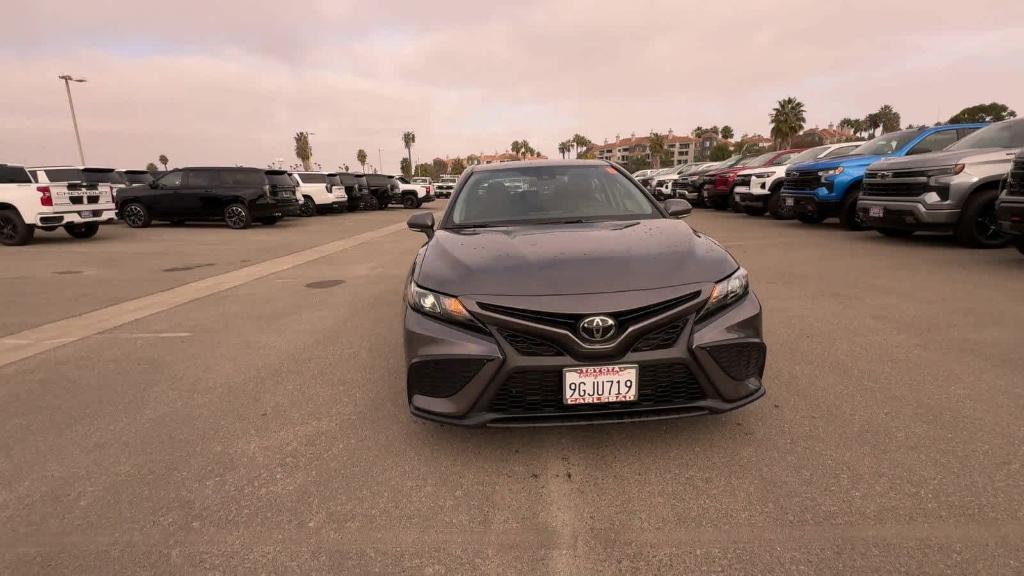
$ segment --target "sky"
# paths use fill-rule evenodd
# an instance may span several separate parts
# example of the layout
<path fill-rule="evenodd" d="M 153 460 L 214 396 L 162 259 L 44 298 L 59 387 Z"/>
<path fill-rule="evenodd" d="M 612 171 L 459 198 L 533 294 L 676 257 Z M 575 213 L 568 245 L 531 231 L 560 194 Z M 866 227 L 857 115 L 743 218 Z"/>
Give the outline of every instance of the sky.
<path fill-rule="evenodd" d="M 153 2 L 106 0 L 84 2 L 39 0 L 4 6 L 4 32 L 0 37 L 0 162 L 32 165 L 77 163 L 77 151 L 61 73 L 85 77 L 88 83 L 71 85 L 88 164 L 140 169 L 164 153 L 172 166 L 237 164 L 263 166 L 277 159 L 294 163 L 293 134 L 309 130 L 315 160 L 326 169 L 356 165 L 356 151 L 362 147 L 382 172 L 398 171 L 403 131 L 415 130 L 414 160 L 504 151 L 512 141 L 525 139 L 549 157 L 557 157 L 557 143 L 578 132 L 597 142 L 655 131 L 688 134 L 696 125 L 731 125 L 737 133 L 769 133 L 768 115 L 777 101 L 791 95 L 806 103 L 808 128 L 863 115 L 891 103 L 906 123 L 932 123 L 976 103 L 999 101 L 1024 114 L 1024 2 L 975 0 L 969 4 L 940 0 L 873 1 L 803 0 L 693 2 L 686 0 L 373 1 L 315 0 L 296 4 L 251 0 Z"/>

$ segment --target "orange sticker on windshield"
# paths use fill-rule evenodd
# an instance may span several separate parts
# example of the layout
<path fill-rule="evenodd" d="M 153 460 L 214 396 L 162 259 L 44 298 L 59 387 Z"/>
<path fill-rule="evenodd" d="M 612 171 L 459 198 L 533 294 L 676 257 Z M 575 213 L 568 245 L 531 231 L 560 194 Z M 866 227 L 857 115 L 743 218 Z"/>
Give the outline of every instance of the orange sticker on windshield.
<path fill-rule="evenodd" d="M 616 172 L 616 170 L 614 168 L 610 167 L 606 167 L 606 171 L 610 174 L 615 174 Z"/>

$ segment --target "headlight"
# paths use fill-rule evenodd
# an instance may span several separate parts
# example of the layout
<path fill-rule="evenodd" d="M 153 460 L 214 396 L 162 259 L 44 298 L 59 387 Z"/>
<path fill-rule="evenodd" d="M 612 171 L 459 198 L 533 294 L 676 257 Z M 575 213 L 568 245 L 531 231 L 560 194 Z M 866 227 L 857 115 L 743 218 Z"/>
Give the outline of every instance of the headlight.
<path fill-rule="evenodd" d="M 752 174 L 751 177 L 761 179 L 766 178 L 770 178 L 775 175 L 774 174 L 773 172 L 763 172 L 765 173 L 760 173 Z"/>
<path fill-rule="evenodd" d="M 747 271 L 741 267 L 730 277 L 717 283 L 713 289 L 710 297 L 698 319 L 699 320 L 707 318 L 740 300 L 749 292 L 749 280 Z"/>
<path fill-rule="evenodd" d="M 933 169 L 926 171 L 927 176 L 947 176 L 958 175 L 964 171 L 966 165 L 961 163 L 951 166 Z"/>
<path fill-rule="evenodd" d="M 834 176 L 840 174 L 844 172 L 844 167 L 841 166 L 836 168 L 827 170 L 819 171 L 818 175 L 824 178 L 825 177 Z"/>
<path fill-rule="evenodd" d="M 461 324 L 469 325 L 475 328 L 482 328 L 463 305 L 459 299 L 429 291 L 417 286 L 414 282 L 410 282 L 406 294 L 407 303 L 416 311 L 441 320 Z"/>

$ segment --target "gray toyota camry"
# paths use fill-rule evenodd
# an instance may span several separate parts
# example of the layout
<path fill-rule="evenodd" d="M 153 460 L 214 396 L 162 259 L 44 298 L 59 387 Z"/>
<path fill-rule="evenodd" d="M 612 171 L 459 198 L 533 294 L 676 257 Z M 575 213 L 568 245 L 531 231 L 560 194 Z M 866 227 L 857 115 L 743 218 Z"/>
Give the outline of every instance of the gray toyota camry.
<path fill-rule="evenodd" d="M 747 272 L 714 240 L 694 230 L 680 219 L 691 212 L 686 200 L 668 200 L 662 205 L 617 165 L 598 161 L 539 161 L 473 166 L 462 176 L 439 223 L 427 212 L 412 215 L 408 226 L 428 236 L 417 255 L 407 283 L 404 328 L 408 400 L 412 414 L 444 423 L 467 425 L 547 425 L 666 418 L 725 412 L 763 397 L 762 378 L 766 356 L 760 303 L 750 289 Z"/>

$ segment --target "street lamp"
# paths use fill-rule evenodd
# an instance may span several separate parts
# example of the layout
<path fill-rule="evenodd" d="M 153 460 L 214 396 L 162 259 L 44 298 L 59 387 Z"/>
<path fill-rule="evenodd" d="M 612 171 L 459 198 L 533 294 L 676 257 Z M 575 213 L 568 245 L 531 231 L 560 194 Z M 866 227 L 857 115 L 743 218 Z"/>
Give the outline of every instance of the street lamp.
<path fill-rule="evenodd" d="M 70 82 L 84 83 L 88 80 L 84 78 L 75 78 L 70 75 L 61 75 L 57 78 L 65 82 L 66 90 L 72 119 L 81 163 L 84 167 L 85 162 L 83 149 L 80 136 L 70 88 Z"/>

